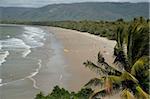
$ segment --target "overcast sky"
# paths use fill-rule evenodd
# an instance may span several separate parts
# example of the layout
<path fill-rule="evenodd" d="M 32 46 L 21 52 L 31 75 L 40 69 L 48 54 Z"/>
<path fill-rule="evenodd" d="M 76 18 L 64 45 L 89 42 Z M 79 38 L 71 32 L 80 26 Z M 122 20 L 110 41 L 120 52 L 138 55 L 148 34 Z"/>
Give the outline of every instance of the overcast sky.
<path fill-rule="evenodd" d="M 150 0 L 0 0 L 0 6 L 15 6 L 30 7 L 39 7 L 50 4 L 67 3 L 82 2 L 91 2 L 95 1 L 104 2 L 146 2 L 150 1 Z"/>

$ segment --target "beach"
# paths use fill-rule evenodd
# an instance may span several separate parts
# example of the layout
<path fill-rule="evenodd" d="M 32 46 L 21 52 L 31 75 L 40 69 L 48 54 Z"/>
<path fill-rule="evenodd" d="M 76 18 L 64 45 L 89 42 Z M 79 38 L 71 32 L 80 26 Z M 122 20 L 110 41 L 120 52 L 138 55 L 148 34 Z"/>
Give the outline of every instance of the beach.
<path fill-rule="evenodd" d="M 6 62 L 3 63 L 1 67 L 1 78 L 4 78 L 1 80 L 0 93 L 0 98 L 5 99 L 34 99 L 37 93 L 41 91 L 45 94 L 50 94 L 54 86 L 58 85 L 70 91 L 78 91 L 92 78 L 100 76 L 88 69 L 83 64 L 84 61 L 90 60 L 96 63 L 97 61 L 97 55 L 100 50 L 108 63 L 113 65 L 112 63 L 114 58 L 113 55 L 113 49 L 116 43 L 115 41 L 109 40 L 106 38 L 95 36 L 88 33 L 80 32 L 74 30 L 64 29 L 56 27 L 28 26 L 20 26 L 14 28 L 21 28 L 22 32 L 22 28 L 29 29 L 26 33 L 30 33 L 32 41 L 33 33 L 35 37 L 38 36 L 38 39 L 34 39 L 36 40 L 40 39 L 43 40 L 37 43 L 36 41 L 31 42 L 24 42 L 24 44 L 32 44 L 30 51 L 28 47 L 25 46 L 25 50 L 19 49 L 16 51 L 21 50 L 21 55 L 20 52 L 11 52 L 9 56 L 6 58 Z M 22 42 L 18 43 L 17 46 L 22 48 Z M 21 41 L 22 37 L 23 36 L 19 36 Z M 15 39 L 13 40 L 17 41 L 20 39 Z M 22 33 L 24 37 L 24 34 L 26 31 Z M 14 47 L 12 46 L 9 45 L 9 47 Z"/>
<path fill-rule="evenodd" d="M 104 38 L 92 35 L 88 33 L 80 32 L 73 30 L 64 29 L 55 27 L 43 27 L 44 30 L 46 30 L 50 33 L 52 33 L 57 40 L 62 46 L 62 48 L 61 49 L 63 53 L 62 54 L 66 62 L 65 70 L 69 76 L 65 78 L 65 76 L 61 75 L 60 76 L 61 80 L 65 79 L 65 86 L 60 86 L 63 87 L 64 87 L 71 91 L 77 91 L 81 89 L 90 79 L 98 76 L 98 75 L 87 68 L 83 65 L 83 61 L 84 62 L 88 60 L 94 61 L 96 64 L 97 60 L 97 55 L 100 50 L 106 60 L 109 64 L 112 64 L 114 58 L 113 57 L 113 49 L 116 43 L 115 41 L 109 40 L 106 38 Z M 50 63 L 49 65 L 51 65 Z"/>
<path fill-rule="evenodd" d="M 84 32 L 81 32 L 74 30 L 65 29 L 56 27 L 44 27 L 44 31 L 45 29 L 47 30 L 51 33 L 53 33 L 58 41 L 62 44 L 63 48 L 63 53 L 64 57 L 67 61 L 67 67 L 65 68 L 70 76 L 69 77 L 67 80 L 66 85 L 67 90 L 74 91 L 79 91 L 90 79 L 96 77 L 100 77 L 94 72 L 93 72 L 84 66 L 83 64 L 86 60 L 90 60 L 94 62 L 95 64 L 97 61 L 97 55 L 99 51 L 102 53 L 106 61 L 107 62 L 111 65 L 113 66 L 114 57 L 113 54 L 114 47 L 116 43 L 116 41 L 110 40 L 106 39 L 108 38 L 100 37 Z M 108 96 L 102 99 L 120 99 L 120 95 L 118 94 L 116 94 L 112 96 Z M 64 79 L 66 78 L 61 77 Z"/>

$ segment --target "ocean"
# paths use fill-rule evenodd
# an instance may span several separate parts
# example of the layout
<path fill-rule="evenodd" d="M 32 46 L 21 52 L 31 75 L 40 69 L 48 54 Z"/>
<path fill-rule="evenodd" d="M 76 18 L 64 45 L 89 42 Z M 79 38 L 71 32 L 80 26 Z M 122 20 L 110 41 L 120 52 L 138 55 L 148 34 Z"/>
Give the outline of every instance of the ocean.
<path fill-rule="evenodd" d="M 40 69 L 41 69 L 41 64 L 42 60 L 40 57 L 40 56 L 41 55 L 37 56 L 38 48 L 44 46 L 44 43 L 48 34 L 43 30 L 39 28 L 31 26 L 27 26 L 9 25 L 0 25 L 0 99 L 30 99 L 35 96 L 35 94 L 39 92 L 37 85 L 36 87 L 36 82 L 33 78 L 34 76 L 38 74 Z"/>

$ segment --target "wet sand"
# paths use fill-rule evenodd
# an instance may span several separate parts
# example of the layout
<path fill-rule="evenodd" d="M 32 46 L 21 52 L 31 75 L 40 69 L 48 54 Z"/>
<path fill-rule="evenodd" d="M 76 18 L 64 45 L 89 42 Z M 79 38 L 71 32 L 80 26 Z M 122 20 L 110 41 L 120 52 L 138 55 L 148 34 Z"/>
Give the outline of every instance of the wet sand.
<path fill-rule="evenodd" d="M 95 73 L 91 71 L 82 64 L 87 60 L 90 60 L 96 63 L 97 61 L 97 54 L 100 50 L 104 56 L 106 60 L 109 64 L 112 64 L 113 60 L 113 49 L 116 43 L 115 41 L 109 40 L 105 38 L 95 36 L 88 33 L 85 33 L 72 30 L 65 29 L 54 27 L 39 27 L 46 31 L 48 35 L 47 35 L 45 43 L 44 42 L 45 45 L 39 48 L 35 49 L 33 49 L 31 56 L 41 59 L 41 67 L 37 75 L 31 78 L 33 79 L 28 79 L 22 80 L 16 83 L 12 83 L 12 85 L 5 86 L 2 88 L 7 87 L 4 93 L 7 93 L 6 95 L 4 94 L 3 95 L 2 99 L 9 99 L 11 96 L 11 99 L 33 99 L 37 93 L 41 91 L 45 94 L 46 94 L 50 93 L 55 85 L 58 85 L 67 89 L 71 91 L 78 91 L 92 78 L 97 77 L 99 76 Z M 107 99 L 119 99 L 117 94 L 117 96 L 104 98 Z M 9 95 L 7 95 L 9 93 L 12 93 Z"/>

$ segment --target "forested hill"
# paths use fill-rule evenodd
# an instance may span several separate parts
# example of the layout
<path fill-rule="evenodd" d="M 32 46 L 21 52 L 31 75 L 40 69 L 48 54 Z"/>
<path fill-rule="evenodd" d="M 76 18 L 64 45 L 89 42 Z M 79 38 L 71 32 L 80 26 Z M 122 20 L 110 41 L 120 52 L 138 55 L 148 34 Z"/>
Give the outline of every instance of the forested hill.
<path fill-rule="evenodd" d="M 32 21 L 51 21 L 70 20 L 115 20 L 119 18 L 129 19 L 133 19 L 133 17 L 137 17 L 142 16 L 146 18 L 149 18 L 149 14 L 148 16 L 149 10 L 149 3 L 144 2 L 142 3 L 122 3 L 100 2 L 88 2 L 86 3 L 82 3 L 64 4 L 57 4 L 49 5 L 39 8 L 28 8 L 10 7 L 0 7 L 0 20 L 20 20 L 27 21 L 25 20 Z"/>

